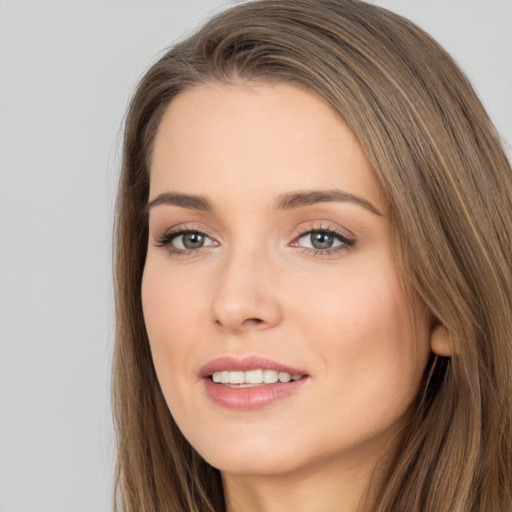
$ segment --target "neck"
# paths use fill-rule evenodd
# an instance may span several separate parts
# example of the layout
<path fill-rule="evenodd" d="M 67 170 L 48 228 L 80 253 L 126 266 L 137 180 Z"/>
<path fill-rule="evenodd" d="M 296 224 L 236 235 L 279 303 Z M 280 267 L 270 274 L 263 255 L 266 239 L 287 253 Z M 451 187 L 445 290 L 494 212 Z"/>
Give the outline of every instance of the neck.
<path fill-rule="evenodd" d="M 338 461 L 326 462 L 324 458 L 321 464 L 315 464 L 284 474 L 254 475 L 222 474 L 226 504 L 226 512 L 281 512 L 285 511 L 304 512 L 308 511 L 323 512 L 357 512 L 370 485 L 375 483 L 372 479 L 375 467 L 374 463 L 368 467 L 360 466 L 348 463 L 341 467 Z"/>

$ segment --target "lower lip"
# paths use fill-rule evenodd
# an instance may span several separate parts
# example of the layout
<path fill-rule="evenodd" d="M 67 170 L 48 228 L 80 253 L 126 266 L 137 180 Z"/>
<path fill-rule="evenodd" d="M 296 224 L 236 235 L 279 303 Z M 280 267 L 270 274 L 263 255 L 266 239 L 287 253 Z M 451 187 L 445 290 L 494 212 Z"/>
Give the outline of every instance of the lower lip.
<path fill-rule="evenodd" d="M 209 378 L 203 380 L 205 387 L 207 396 L 216 404 L 226 408 L 246 411 L 258 409 L 268 406 L 278 401 L 288 397 L 298 392 L 308 378 L 303 378 L 299 380 L 286 383 L 267 384 L 259 386 L 238 388 L 239 387 L 229 387 L 215 383 Z"/>

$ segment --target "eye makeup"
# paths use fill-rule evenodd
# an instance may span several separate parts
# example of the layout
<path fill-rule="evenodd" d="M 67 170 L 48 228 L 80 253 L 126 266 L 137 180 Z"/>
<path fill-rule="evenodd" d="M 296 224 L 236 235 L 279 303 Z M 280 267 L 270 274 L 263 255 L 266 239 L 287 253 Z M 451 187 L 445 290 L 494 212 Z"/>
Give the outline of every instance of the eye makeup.
<path fill-rule="evenodd" d="M 301 228 L 299 233 L 290 244 L 291 247 L 300 247 L 308 254 L 319 257 L 333 256 L 333 255 L 353 249 L 357 243 L 355 237 L 350 236 L 331 226 L 327 226 L 320 224 L 312 227 Z"/>
<path fill-rule="evenodd" d="M 170 255 L 178 255 L 183 256 L 199 254 L 204 248 L 211 246 L 219 246 L 218 242 L 210 237 L 201 230 L 192 227 L 184 226 L 170 229 L 160 236 L 155 239 L 155 247 L 165 248 Z"/>
<path fill-rule="evenodd" d="M 299 230 L 299 234 L 295 236 L 289 246 L 300 249 L 308 255 L 319 257 L 329 257 L 353 249 L 356 244 L 356 239 L 331 226 L 319 224 L 310 226 Z M 170 256 L 197 256 L 209 247 L 219 247 L 219 242 L 211 237 L 202 230 L 190 225 L 185 225 L 170 229 L 155 238 L 154 246 L 166 249 Z"/>

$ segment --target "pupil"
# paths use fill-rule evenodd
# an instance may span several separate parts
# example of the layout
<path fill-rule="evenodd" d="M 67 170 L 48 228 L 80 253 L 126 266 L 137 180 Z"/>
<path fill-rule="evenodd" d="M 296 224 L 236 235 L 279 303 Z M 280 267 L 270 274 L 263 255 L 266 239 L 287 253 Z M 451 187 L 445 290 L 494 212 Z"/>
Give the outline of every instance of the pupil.
<path fill-rule="evenodd" d="M 327 233 L 323 232 L 312 232 L 311 237 L 311 242 L 313 247 L 317 249 L 327 249 L 332 247 L 333 241 L 333 236 Z"/>
<path fill-rule="evenodd" d="M 183 236 L 183 245 L 188 249 L 193 249 L 201 247 L 203 244 L 204 240 L 202 235 L 198 233 L 188 233 Z"/>

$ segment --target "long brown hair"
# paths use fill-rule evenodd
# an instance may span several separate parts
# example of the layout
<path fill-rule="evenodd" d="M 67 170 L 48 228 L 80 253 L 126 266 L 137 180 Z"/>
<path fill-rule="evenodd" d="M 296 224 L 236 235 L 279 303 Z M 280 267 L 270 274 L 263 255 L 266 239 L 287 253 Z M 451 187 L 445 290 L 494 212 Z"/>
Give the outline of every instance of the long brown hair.
<path fill-rule="evenodd" d="M 434 358 L 429 366 L 409 424 L 385 477 L 369 495 L 363 510 L 375 512 L 511 512 L 512 508 L 512 172 L 496 132 L 468 81 L 446 52 L 413 23 L 381 8 L 356 0 L 262 0 L 239 5 L 213 18 L 196 34 L 174 47 L 151 67 L 136 90 L 126 120 L 123 163 L 117 206 L 115 256 L 117 330 L 113 382 L 113 402 L 118 435 L 116 502 L 125 512 L 198 511 L 218 512 L 225 509 L 219 472 L 202 460 L 179 432 L 166 405 L 154 371 L 141 306 L 141 281 L 148 238 L 146 212 L 152 144 L 163 113 L 173 98 L 185 90 L 212 81 L 256 80 L 297 84 L 320 96 L 345 120 L 357 136 L 373 166 L 391 206 L 391 217 L 397 260 L 405 287 L 426 305 L 434 321 L 448 330 L 454 354 L 453 358 Z"/>

